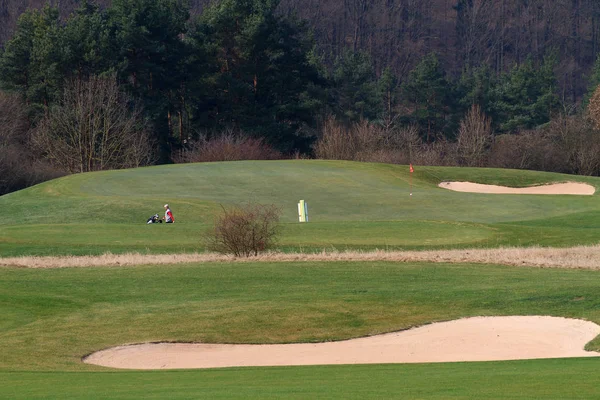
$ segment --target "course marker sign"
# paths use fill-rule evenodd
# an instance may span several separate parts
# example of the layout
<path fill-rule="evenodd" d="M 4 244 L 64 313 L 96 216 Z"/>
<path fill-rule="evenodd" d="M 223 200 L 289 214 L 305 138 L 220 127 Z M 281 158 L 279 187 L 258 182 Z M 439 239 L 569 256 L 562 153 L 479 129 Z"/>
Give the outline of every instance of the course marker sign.
<path fill-rule="evenodd" d="M 300 200 L 298 204 L 298 208 L 299 222 L 308 222 L 308 205 L 304 200 Z"/>

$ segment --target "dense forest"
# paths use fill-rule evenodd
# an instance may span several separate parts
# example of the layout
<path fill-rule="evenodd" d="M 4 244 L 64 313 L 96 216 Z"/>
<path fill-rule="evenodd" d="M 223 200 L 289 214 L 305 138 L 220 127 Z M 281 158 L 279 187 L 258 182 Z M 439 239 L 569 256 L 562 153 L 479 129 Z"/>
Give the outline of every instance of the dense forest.
<path fill-rule="evenodd" d="M 330 64 L 349 48 L 366 52 L 373 60 L 378 74 L 389 66 L 397 76 L 404 76 L 427 54 L 437 52 L 449 75 L 458 76 L 465 68 L 486 64 L 496 72 L 505 71 L 529 58 L 539 62 L 552 50 L 560 54 L 556 71 L 562 100 L 576 102 L 587 89 L 587 80 L 600 46 L 600 2 L 593 0 L 389 0 L 281 0 L 276 11 L 279 15 L 294 15 L 306 21 L 314 36 L 319 53 Z M 27 9 L 40 8 L 46 4 L 57 7 L 63 20 L 81 5 L 82 0 L 0 0 L 0 45 L 8 40 L 15 30 L 18 17 Z M 185 3 L 192 15 L 200 15 L 212 0 L 190 0 Z M 94 2 L 103 8 L 111 6 L 111 0 L 98 0 Z"/>
<path fill-rule="evenodd" d="M 0 194 L 61 174 L 162 163 L 249 158 L 309 157 L 338 158 L 371 161 L 529 168 L 598 175 L 600 171 L 597 125 L 592 111 L 600 98 L 592 96 L 600 80 L 599 41 L 600 3 L 590 0 L 342 0 L 52 0 L 0 0 L 0 171 Z"/>

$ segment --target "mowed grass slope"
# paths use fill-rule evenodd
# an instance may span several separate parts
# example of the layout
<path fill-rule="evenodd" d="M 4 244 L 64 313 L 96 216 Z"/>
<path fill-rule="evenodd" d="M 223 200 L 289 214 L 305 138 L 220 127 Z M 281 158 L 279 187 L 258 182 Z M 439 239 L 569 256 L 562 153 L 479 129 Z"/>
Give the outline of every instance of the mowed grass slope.
<path fill-rule="evenodd" d="M 173 341 L 216 343 L 267 343 L 318 342 L 359 337 L 400 330 L 427 323 L 480 315 L 549 315 L 582 318 L 600 322 L 600 275 L 597 271 L 555 270 L 494 266 L 416 263 L 354 262 L 302 263 L 199 264 L 118 268 L 76 268 L 43 270 L 21 269 L 2 269 L 0 277 L 0 312 L 3 317 L 0 323 L 0 369 L 7 370 L 92 370 L 97 368 L 80 364 L 80 357 L 97 350 L 126 343 Z M 591 343 L 593 349 L 600 349 L 600 344 Z"/>
<path fill-rule="evenodd" d="M 275 343 L 337 340 L 405 329 L 427 323 L 478 315 L 548 315 L 581 318 L 600 323 L 600 276 L 597 271 L 522 268 L 488 265 L 372 262 L 292 263 L 218 263 L 40 270 L 0 268 L 0 398 L 22 399 L 63 398 L 175 398 L 421 398 L 436 399 L 511 398 L 516 399 L 563 398 L 584 399 L 600 397 L 599 359 L 586 359 L 416 365 L 325 366 L 278 368 L 238 368 L 203 371 L 118 371 L 82 364 L 81 357 L 93 351 L 120 344 L 153 341 L 198 341 L 224 343 Z M 281 206 L 284 224 L 280 245 L 282 250 L 335 248 L 428 248 L 540 244 L 560 246 L 598 243 L 600 216 L 599 196 L 544 196 L 484 195 L 450 192 L 436 186 L 442 180 L 459 180 L 518 186 L 579 180 L 600 187 L 600 179 L 521 171 L 422 167 L 416 166 L 410 195 L 410 177 L 406 166 L 326 161 L 277 161 L 179 165 L 75 175 L 0 197 L 4 220 L 0 228 L 0 255 L 39 254 L 89 254 L 136 251 L 161 253 L 202 250 L 200 235 L 221 207 L 249 200 Z M 177 224 L 144 225 L 148 216 L 161 211 L 165 201 L 172 205 Z M 296 223 L 296 202 L 302 198 L 309 202 L 311 223 Z M 587 344 L 590 350 L 600 350 L 600 339 Z"/>
<path fill-rule="evenodd" d="M 258 161 L 175 165 L 74 175 L 42 184 L 32 188 L 0 197 L 4 220 L 0 228 L 0 254 L 5 256 L 27 254 L 90 254 L 137 251 L 155 253 L 204 251 L 200 233 L 209 226 L 222 207 L 250 201 L 281 206 L 283 227 L 280 243 L 281 250 L 296 250 L 396 248 L 437 248 L 540 244 L 554 246 L 597 243 L 600 223 L 600 202 L 596 196 L 491 195 L 452 192 L 436 187 L 440 181 L 457 180 L 513 186 L 523 186 L 553 182 L 580 181 L 600 187 L 600 179 L 528 171 L 427 167 L 417 166 L 411 180 L 407 166 L 332 161 L 295 160 L 291 161 Z M 162 214 L 162 204 L 169 202 L 177 220 L 174 226 L 145 225 L 146 218 L 155 213 Z M 309 203 L 310 224 L 297 224 L 297 203 L 302 198 Z"/>
<path fill-rule="evenodd" d="M 4 269 L 0 270 L 0 398 L 324 398 L 508 398 L 524 399 L 547 398 L 594 398 L 598 393 L 600 359 L 419 365 L 351 366 L 229 369 L 206 371 L 133 372 L 113 370 L 80 363 L 80 358 L 93 351 L 115 345 L 151 341 L 189 341 L 253 343 L 308 342 L 349 338 L 408 328 L 415 325 L 477 315 L 552 315 L 587 319 L 600 324 L 600 276 L 597 271 L 553 270 L 496 266 L 369 262 L 365 263 L 285 263 L 215 264 L 45 270 Z M 600 349 L 599 341 L 591 342 L 589 349 Z"/>

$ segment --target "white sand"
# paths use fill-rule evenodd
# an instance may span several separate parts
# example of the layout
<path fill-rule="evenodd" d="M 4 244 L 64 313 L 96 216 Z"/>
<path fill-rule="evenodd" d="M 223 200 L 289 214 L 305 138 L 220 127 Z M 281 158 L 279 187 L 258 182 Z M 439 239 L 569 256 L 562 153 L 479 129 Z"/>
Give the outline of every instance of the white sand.
<path fill-rule="evenodd" d="M 595 192 L 595 188 L 589 184 L 570 182 L 520 188 L 516 188 L 501 186 L 480 184 L 468 182 L 442 182 L 437 186 L 447 189 L 460 192 L 482 193 L 495 194 L 548 194 L 559 195 L 563 194 L 574 195 L 593 195 Z"/>
<path fill-rule="evenodd" d="M 581 320 L 542 316 L 512 316 L 508 317 L 477 317 L 432 324 L 400 332 L 344 341 L 313 344 L 253 345 L 179 344 L 166 343 L 122 346 L 97 352 L 85 358 L 84 362 L 108 367 L 130 369 L 161 369 L 206 368 L 245 366 L 314 365 L 338 364 L 408 363 L 501 360 L 600 356 L 600 353 L 583 351 L 585 344 L 600 334 L 600 327 L 594 323 Z"/>

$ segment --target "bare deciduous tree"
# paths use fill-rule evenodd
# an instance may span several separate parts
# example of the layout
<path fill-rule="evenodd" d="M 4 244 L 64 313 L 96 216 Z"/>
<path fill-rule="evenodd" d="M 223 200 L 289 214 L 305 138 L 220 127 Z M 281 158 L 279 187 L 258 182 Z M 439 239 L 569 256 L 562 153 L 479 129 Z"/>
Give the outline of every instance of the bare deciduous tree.
<path fill-rule="evenodd" d="M 483 113 L 478 105 L 473 105 L 461 122 L 457 138 L 457 151 L 460 163 L 467 166 L 482 166 L 487 150 L 492 140 L 492 135 L 491 120 Z"/>
<path fill-rule="evenodd" d="M 130 100 L 120 90 L 114 78 L 93 76 L 88 80 L 73 80 L 66 85 L 62 101 L 50 111 L 40 124 L 34 135 L 34 142 L 52 164 L 72 173 L 134 167 L 150 164 L 152 160 L 152 149 L 140 109 L 133 106 Z"/>

